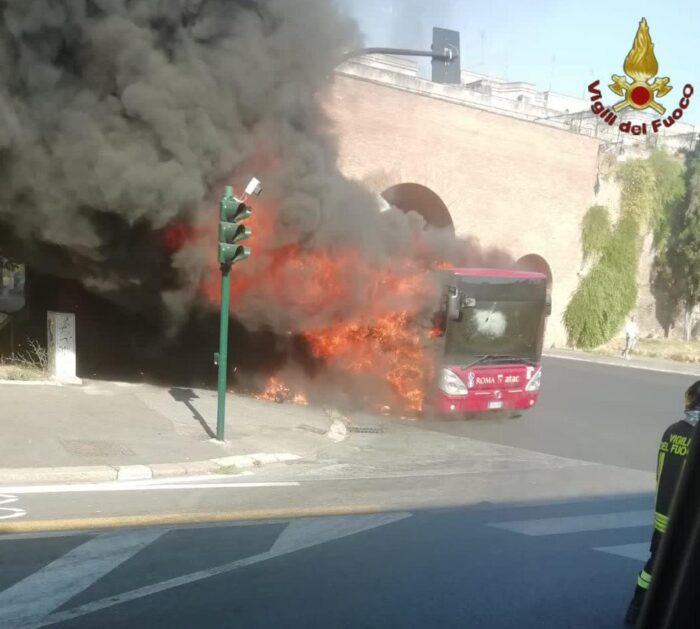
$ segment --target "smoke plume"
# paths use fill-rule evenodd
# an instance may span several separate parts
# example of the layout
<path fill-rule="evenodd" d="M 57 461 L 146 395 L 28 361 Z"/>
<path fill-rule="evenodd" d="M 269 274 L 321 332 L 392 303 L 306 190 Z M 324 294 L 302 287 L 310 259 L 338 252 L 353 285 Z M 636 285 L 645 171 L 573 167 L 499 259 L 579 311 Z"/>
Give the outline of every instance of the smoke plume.
<path fill-rule="evenodd" d="M 375 198 L 339 175 L 333 140 L 326 132 L 316 97 L 329 81 L 341 52 L 359 44 L 355 24 L 337 14 L 328 0 L 230 0 L 34 0 L 30 2 L 0 1 L 0 229 L 22 245 L 31 262 L 59 275 L 77 277 L 88 288 L 121 301 L 139 302 L 138 292 L 163 301 L 172 315 L 185 315 L 210 264 L 211 238 L 184 242 L 172 259 L 173 285 L 158 258 L 159 246 L 149 236 L 173 222 L 212 225 L 220 185 L 233 179 L 240 187 L 251 173 L 263 179 L 268 206 L 274 203 L 274 225 L 265 232 L 265 249 L 300 241 L 305 248 L 332 250 L 349 244 L 373 261 L 405 255 L 420 237 L 425 255 L 446 251 L 445 235 L 424 233 L 419 217 L 394 212 L 379 214 Z M 240 314 L 250 323 L 275 323 L 251 307 Z M 251 301 L 266 302 L 264 294 Z"/>
<path fill-rule="evenodd" d="M 279 217 L 291 230 L 307 231 L 317 225 L 322 202 L 330 215 L 341 214 L 345 203 L 366 204 L 358 189 L 346 195 L 333 167 L 333 147 L 317 130 L 315 97 L 331 72 L 339 53 L 356 41 L 354 25 L 337 17 L 326 0 L 252 2 L 216 0 L 38 0 L 30 2 L 0 2 L 0 226 L 37 255 L 35 245 L 49 245 L 55 273 L 76 274 L 92 289 L 115 293 L 134 285 L 158 281 L 158 272 L 147 278 L 151 264 L 144 263 L 145 251 L 135 251 L 134 233 L 161 229 L 174 220 L 201 222 L 215 209 L 210 202 L 220 184 L 265 155 L 274 155 L 280 167 L 271 167 L 265 192 L 285 198 Z M 193 282 L 202 257 L 191 252 L 177 263 L 188 270 L 183 279 Z"/>
<path fill-rule="evenodd" d="M 482 252 L 474 240 L 456 240 L 450 230 L 428 229 L 421 215 L 393 208 L 382 213 L 376 199 L 362 187 L 344 178 L 337 168 L 337 152 L 319 101 L 343 52 L 361 45 L 355 23 L 341 16 L 329 0 L 0 0 L 0 246 L 42 272 L 79 281 L 84 287 L 134 311 L 166 314 L 172 329 L 185 324 L 191 312 L 203 303 L 213 311 L 218 300 L 215 249 L 218 198 L 224 184 L 233 183 L 239 193 L 252 174 L 264 181 L 263 196 L 253 200 L 253 257 L 234 268 L 234 315 L 249 330 L 269 329 L 280 335 L 300 335 L 337 325 L 336 336 L 372 335 L 362 327 L 342 328 L 351 319 L 381 317 L 386 332 L 399 321 L 391 312 L 419 313 L 422 302 L 435 306 L 435 297 L 415 279 L 435 261 L 454 264 L 501 264 L 511 261 L 502 251 Z M 326 356 L 321 336 L 307 336 L 317 358 Z M 357 356 L 335 358 L 355 369 Z"/>

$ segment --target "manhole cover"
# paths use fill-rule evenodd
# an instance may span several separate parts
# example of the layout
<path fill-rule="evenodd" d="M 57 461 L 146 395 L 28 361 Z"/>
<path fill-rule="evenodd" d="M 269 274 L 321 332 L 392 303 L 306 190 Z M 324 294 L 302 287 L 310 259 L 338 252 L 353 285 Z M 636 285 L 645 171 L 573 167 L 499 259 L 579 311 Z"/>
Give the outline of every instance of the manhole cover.
<path fill-rule="evenodd" d="M 384 433 L 384 429 L 380 427 L 358 426 L 348 426 L 346 431 L 353 433 L 371 433 L 380 434 Z"/>
<path fill-rule="evenodd" d="M 323 429 L 314 426 L 303 424 L 297 427 L 298 429 L 307 431 L 322 435 L 325 435 L 327 431 Z"/>
<path fill-rule="evenodd" d="M 87 457 L 101 457 L 121 455 L 128 456 L 133 456 L 135 453 L 125 445 L 115 441 L 68 440 L 62 440 L 61 442 L 64 448 L 70 453 L 76 456 Z"/>

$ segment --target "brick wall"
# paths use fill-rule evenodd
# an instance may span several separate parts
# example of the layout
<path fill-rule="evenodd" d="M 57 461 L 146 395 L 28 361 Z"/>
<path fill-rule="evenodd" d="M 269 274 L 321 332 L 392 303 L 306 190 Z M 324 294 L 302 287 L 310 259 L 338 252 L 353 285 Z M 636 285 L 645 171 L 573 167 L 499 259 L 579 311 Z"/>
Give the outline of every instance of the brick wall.
<path fill-rule="evenodd" d="M 483 246 L 497 246 L 507 249 L 515 259 L 528 254 L 539 254 L 549 263 L 553 277 L 553 314 L 549 322 L 547 344 L 563 345 L 566 339 L 561 317 L 571 293 L 576 288 L 581 263 L 580 240 L 580 220 L 593 201 L 598 159 L 599 142 L 591 138 L 346 76 L 337 76 L 333 86 L 324 97 L 324 105 L 338 138 L 340 168 L 347 176 L 360 181 L 378 194 L 397 183 L 419 183 L 431 189 L 440 196 L 450 210 L 457 234 L 477 236 Z"/>

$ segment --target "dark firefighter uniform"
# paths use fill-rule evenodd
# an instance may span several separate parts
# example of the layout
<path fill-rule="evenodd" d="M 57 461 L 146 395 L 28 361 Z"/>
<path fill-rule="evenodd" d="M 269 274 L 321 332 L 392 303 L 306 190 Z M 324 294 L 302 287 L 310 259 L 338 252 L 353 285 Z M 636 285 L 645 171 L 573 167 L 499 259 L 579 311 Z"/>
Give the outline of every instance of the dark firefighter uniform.
<path fill-rule="evenodd" d="M 650 586 L 655 561 L 662 537 L 668 527 L 672 501 L 679 479 L 684 468 L 691 441 L 700 413 L 700 380 L 689 388 L 686 393 L 686 409 L 685 418 L 669 426 L 663 435 L 658 451 L 656 480 L 657 484 L 655 503 L 654 528 L 650 548 L 650 558 L 638 576 L 635 593 L 628 610 L 626 620 L 628 624 L 634 624 L 639 613 L 646 593 Z"/>

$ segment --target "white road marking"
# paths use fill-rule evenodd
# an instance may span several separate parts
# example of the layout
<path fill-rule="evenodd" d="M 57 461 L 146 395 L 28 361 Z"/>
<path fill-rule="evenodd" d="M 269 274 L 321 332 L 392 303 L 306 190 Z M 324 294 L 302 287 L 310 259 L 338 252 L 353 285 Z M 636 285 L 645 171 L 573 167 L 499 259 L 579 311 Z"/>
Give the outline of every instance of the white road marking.
<path fill-rule="evenodd" d="M 48 485 L 0 487 L 0 492 L 5 492 L 22 495 L 33 494 L 49 494 L 95 492 L 144 491 L 167 490 L 200 489 L 211 489 L 234 488 L 245 489 L 269 487 L 287 487 L 300 486 L 299 482 L 235 482 L 221 483 L 217 482 L 203 483 L 149 483 L 141 481 L 116 481 L 118 482 L 54 485 Z"/>
<path fill-rule="evenodd" d="M 17 496 L 5 494 L 0 494 L 0 505 L 11 504 L 17 501 L 18 500 Z"/>
<path fill-rule="evenodd" d="M 632 511 L 575 516 L 503 522 L 488 524 L 492 527 L 503 529 L 530 536 L 540 536 L 604 530 L 646 526 L 651 526 L 653 522 L 653 515 L 649 510 L 642 511 Z"/>
<path fill-rule="evenodd" d="M 61 537 L 74 537 L 83 536 L 87 533 L 84 531 L 77 532 L 74 530 L 69 531 L 45 531 L 30 533 L 14 533 L 10 534 L 0 533 L 0 543 L 16 540 L 39 539 Z"/>
<path fill-rule="evenodd" d="M 649 558 L 650 552 L 650 546 L 649 542 L 603 547 L 594 548 L 595 550 L 607 553 L 641 561 L 645 561 Z"/>
<path fill-rule="evenodd" d="M 5 494 L 0 494 L 0 520 L 12 519 L 25 516 L 27 512 L 23 509 L 15 507 L 6 507 L 1 505 L 5 505 L 14 503 L 18 500 L 17 496 Z"/>
<path fill-rule="evenodd" d="M 614 361 L 614 359 L 610 359 L 580 356 L 569 356 L 554 354 L 549 354 L 545 352 L 543 356 L 549 359 L 557 359 L 594 364 L 623 368 L 627 368 L 651 371 L 671 374 L 696 376 L 700 375 L 700 369 L 693 369 L 693 367 L 685 366 L 680 362 L 678 369 L 672 368 L 666 368 L 649 365 L 629 363 L 622 363 Z"/>
<path fill-rule="evenodd" d="M 213 568 L 199 571 L 140 588 L 115 596 L 91 602 L 76 608 L 56 613 L 43 620 L 40 624 L 32 625 L 31 629 L 65 621 L 174 588 L 182 586 L 268 560 L 280 556 L 395 522 L 410 517 L 411 513 L 388 513 L 384 514 L 331 517 L 306 518 L 293 521 L 281 534 L 269 551 Z"/>
<path fill-rule="evenodd" d="M 33 574 L 0 593 L 0 627 L 22 627 L 37 626 L 48 615 L 154 541 L 163 534 L 162 530 L 150 529 L 123 533 L 100 535 L 77 547 Z"/>

